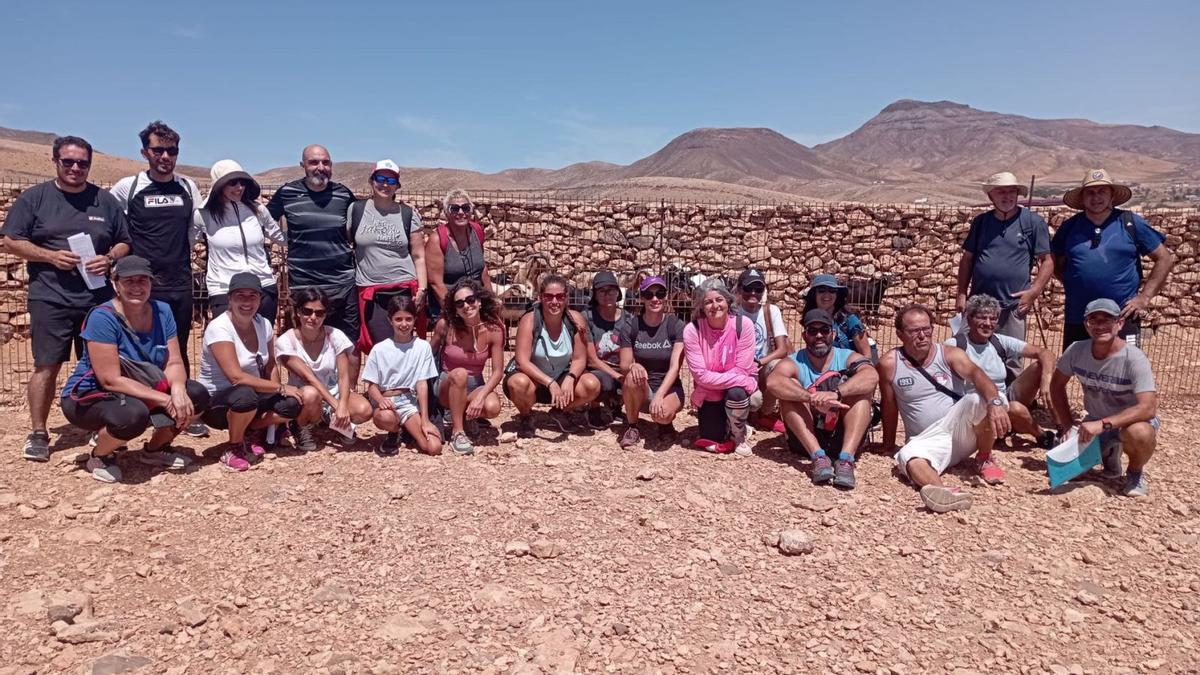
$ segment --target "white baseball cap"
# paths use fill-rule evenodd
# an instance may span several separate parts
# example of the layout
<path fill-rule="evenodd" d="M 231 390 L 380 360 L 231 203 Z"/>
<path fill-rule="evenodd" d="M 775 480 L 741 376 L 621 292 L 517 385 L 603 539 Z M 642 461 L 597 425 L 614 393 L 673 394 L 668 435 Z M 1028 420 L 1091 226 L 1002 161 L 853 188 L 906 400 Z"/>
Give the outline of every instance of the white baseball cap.
<path fill-rule="evenodd" d="M 400 170 L 397 164 L 393 161 L 389 159 L 385 159 L 377 162 L 372 173 L 383 172 L 391 172 L 398 178 L 400 174 Z"/>

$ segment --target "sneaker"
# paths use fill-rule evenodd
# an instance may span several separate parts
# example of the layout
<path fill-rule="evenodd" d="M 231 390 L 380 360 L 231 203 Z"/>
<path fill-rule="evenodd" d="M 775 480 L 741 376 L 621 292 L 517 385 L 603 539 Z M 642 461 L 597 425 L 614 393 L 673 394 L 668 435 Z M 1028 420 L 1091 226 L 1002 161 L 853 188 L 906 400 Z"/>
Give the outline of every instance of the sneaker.
<path fill-rule="evenodd" d="M 637 445 L 641 440 L 640 433 L 636 426 L 629 425 L 619 438 L 619 447 L 623 449 L 629 449 Z"/>
<path fill-rule="evenodd" d="M 1120 478 L 1123 474 L 1121 457 L 1122 453 L 1122 447 L 1120 443 L 1111 443 L 1101 448 L 1103 470 L 1101 475 L 1105 478 L 1112 479 Z"/>
<path fill-rule="evenodd" d="M 241 444 L 228 443 L 220 459 L 220 463 L 226 470 L 238 472 L 243 472 L 250 469 L 251 465 L 246 456 L 247 452 L 246 443 L 244 440 Z"/>
<path fill-rule="evenodd" d="M 605 407 L 601 406 L 588 409 L 586 414 L 588 426 L 599 431 L 606 428 L 613 422 L 613 414 Z"/>
<path fill-rule="evenodd" d="M 855 463 L 851 461 L 838 459 L 834 464 L 834 475 L 832 482 L 834 486 L 845 489 L 853 489 L 856 487 L 855 468 Z"/>
<path fill-rule="evenodd" d="M 22 455 L 27 460 L 39 462 L 44 462 L 48 461 L 50 452 L 49 443 L 49 437 L 47 432 L 43 430 L 30 432 L 26 438 Z"/>
<path fill-rule="evenodd" d="M 812 458 L 812 470 L 811 479 L 814 484 L 822 484 L 827 483 L 834 479 L 835 475 L 835 471 L 831 461 L 827 455 L 820 455 Z"/>
<path fill-rule="evenodd" d="M 85 464 L 85 468 L 95 480 L 107 483 L 115 483 L 120 481 L 122 477 L 122 473 L 115 460 L 115 456 L 111 455 L 100 457 L 94 455 L 90 455 Z"/>
<path fill-rule="evenodd" d="M 288 426 L 293 439 L 293 446 L 298 450 L 305 452 L 311 452 L 317 450 L 317 445 L 311 425 L 301 426 L 296 421 L 291 421 Z"/>
<path fill-rule="evenodd" d="M 737 456 L 746 457 L 751 456 L 753 453 L 752 448 L 747 441 L 740 442 L 742 443 L 737 444 L 733 451 Z"/>
<path fill-rule="evenodd" d="M 476 450 L 465 432 L 459 432 L 453 435 L 450 443 L 452 451 L 459 455 L 473 455 Z"/>
<path fill-rule="evenodd" d="M 1128 497 L 1148 497 L 1148 482 L 1146 477 L 1144 471 L 1129 471 L 1126 475 L 1126 479 L 1122 494 Z"/>
<path fill-rule="evenodd" d="M 151 466 L 161 467 L 170 470 L 183 470 L 193 462 L 190 458 L 180 453 L 172 451 L 169 445 L 157 450 L 148 450 L 144 445 L 141 451 L 135 455 L 136 459 L 143 464 Z"/>
<path fill-rule="evenodd" d="M 394 456 L 398 454 L 400 446 L 400 436 L 399 432 L 390 432 L 385 435 L 383 440 L 375 452 L 381 456 Z"/>
<path fill-rule="evenodd" d="M 248 456 L 256 460 L 263 458 L 267 451 L 266 445 L 265 441 L 260 434 L 252 433 L 247 430 L 243 444 Z"/>
<path fill-rule="evenodd" d="M 952 511 L 969 509 L 972 503 L 972 495 L 957 488 L 932 485 L 925 485 L 920 490 L 920 496 L 926 507 L 931 511 L 937 513 L 944 513 Z"/>
<path fill-rule="evenodd" d="M 718 442 L 707 439 L 699 438 L 694 442 L 695 447 L 704 451 L 719 454 L 728 454 L 734 450 L 734 444 L 732 440 L 727 440 L 722 442 Z"/>
<path fill-rule="evenodd" d="M 996 485 L 1003 484 L 1006 479 L 1006 473 L 994 459 L 990 457 L 981 462 L 979 466 L 979 474 L 985 483 L 992 485 Z"/>
<path fill-rule="evenodd" d="M 201 421 L 194 421 L 185 428 L 184 433 L 189 436 L 198 438 L 207 437 L 209 434 L 209 427 Z"/>
<path fill-rule="evenodd" d="M 518 415 L 518 425 L 517 434 L 519 438 L 531 438 L 535 436 L 535 428 L 533 418 L 531 414 L 527 415 Z"/>

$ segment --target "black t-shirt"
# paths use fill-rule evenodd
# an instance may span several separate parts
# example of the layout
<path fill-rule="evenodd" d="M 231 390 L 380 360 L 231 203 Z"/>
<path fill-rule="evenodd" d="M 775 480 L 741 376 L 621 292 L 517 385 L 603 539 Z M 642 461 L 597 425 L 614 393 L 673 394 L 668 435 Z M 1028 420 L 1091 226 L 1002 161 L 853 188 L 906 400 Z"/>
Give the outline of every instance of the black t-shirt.
<path fill-rule="evenodd" d="M 167 181 L 155 181 L 143 172 L 119 182 L 113 191 L 120 202 L 124 196 L 126 216 L 132 241 L 131 252 L 148 260 L 154 274 L 154 290 L 183 291 L 192 289 L 192 276 L 189 238 L 196 198 L 193 187 L 187 179 L 177 176 Z"/>
<path fill-rule="evenodd" d="M 631 316 L 628 312 L 620 311 L 615 321 L 608 321 L 597 311 L 588 308 L 583 314 L 588 323 L 590 338 L 595 346 L 598 357 L 610 365 L 618 366 L 620 362 L 620 343 L 619 334 L 631 321 Z"/>
<path fill-rule="evenodd" d="M 621 348 L 632 347 L 635 363 L 642 365 L 647 371 L 650 389 L 658 389 L 670 367 L 674 345 L 683 341 L 684 323 L 678 316 L 670 314 L 657 326 L 651 327 L 639 316 L 636 321 L 628 321 L 619 335 Z"/>
<path fill-rule="evenodd" d="M 107 192 L 90 183 L 79 194 L 60 191 L 53 180 L 32 187 L 22 192 L 11 207 L 0 233 L 14 240 L 25 240 L 48 250 L 70 250 L 67 238 L 81 232 L 90 235 L 96 253 L 103 256 L 117 243 L 131 243 L 125 216 L 117 200 Z M 88 289 L 77 268 L 64 271 L 46 262 L 27 262 L 29 281 L 28 298 L 76 308 L 90 307 L 111 298 L 111 287 L 107 285 L 94 291 Z"/>
<path fill-rule="evenodd" d="M 342 184 L 333 182 L 322 192 L 311 192 L 302 178 L 281 186 L 266 206 L 273 218 L 286 217 L 289 285 L 294 288 L 313 286 L 334 287 L 354 285 L 354 255 L 348 236 L 346 216 L 349 207 L 355 200 L 353 193 Z"/>

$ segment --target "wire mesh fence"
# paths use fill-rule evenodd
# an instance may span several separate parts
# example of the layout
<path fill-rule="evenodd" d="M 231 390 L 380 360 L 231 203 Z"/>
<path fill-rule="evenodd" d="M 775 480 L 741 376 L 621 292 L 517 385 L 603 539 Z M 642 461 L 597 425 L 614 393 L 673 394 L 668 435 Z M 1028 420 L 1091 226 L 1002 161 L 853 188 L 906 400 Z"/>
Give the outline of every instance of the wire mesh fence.
<path fill-rule="evenodd" d="M 548 271 L 561 274 L 570 281 L 572 306 L 579 309 L 588 301 L 591 277 L 599 270 L 614 271 L 623 286 L 626 308 L 637 308 L 636 284 L 647 274 L 662 274 L 668 281 L 671 312 L 690 319 L 693 289 L 702 279 L 719 277 L 732 289 L 740 272 L 750 266 L 761 269 L 769 285 L 765 300 L 780 308 L 796 348 L 802 346 L 799 327 L 806 288 L 814 273 L 835 272 L 850 288 L 850 308 L 862 317 L 881 353 L 899 343 L 891 326 L 895 309 L 916 300 L 932 308 L 937 318 L 936 336 L 950 338 L 947 321 L 953 313 L 957 248 L 976 209 L 947 205 L 876 205 L 805 203 L 713 203 L 672 200 L 635 201 L 550 192 L 493 191 L 472 193 L 474 217 L 484 225 L 489 242 L 485 248 L 489 269 L 511 330 L 535 297 L 537 280 Z M 1167 237 L 1180 259 L 1166 286 L 1171 292 L 1156 300 L 1141 345 L 1152 361 L 1161 394 L 1180 401 L 1200 396 L 1200 237 L 1200 210 L 1157 209 L 1142 213 L 1158 228 L 1178 233 Z M 20 403 L 32 368 L 25 298 L 25 263 L 0 251 L 0 403 Z M 1028 323 L 1028 342 L 1061 352 L 1062 287 L 1053 281 Z M 207 309 L 202 251 L 195 258 L 196 323 L 188 349 L 197 363 Z M 441 191 L 405 191 L 400 197 L 420 213 L 428 229 L 441 220 Z M 30 183 L 0 184 L 0 212 Z M 1053 226 L 1062 221 L 1062 210 L 1038 209 Z M 274 249 L 271 261 L 278 271 L 285 265 L 284 250 Z M 280 318 L 288 316 L 286 295 L 280 294 Z M 263 186 L 264 196 L 273 192 L 274 186 Z"/>

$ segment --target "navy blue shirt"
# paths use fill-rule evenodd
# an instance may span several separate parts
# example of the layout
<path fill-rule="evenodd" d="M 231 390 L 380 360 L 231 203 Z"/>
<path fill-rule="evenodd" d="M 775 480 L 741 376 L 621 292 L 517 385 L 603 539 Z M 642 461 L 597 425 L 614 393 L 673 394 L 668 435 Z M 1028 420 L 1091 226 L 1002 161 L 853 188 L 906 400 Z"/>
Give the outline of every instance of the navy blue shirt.
<path fill-rule="evenodd" d="M 974 256 L 970 285 L 970 295 L 987 294 L 998 300 L 1002 307 L 1014 307 L 1018 301 L 1011 294 L 1030 288 L 1030 272 L 1036 257 L 1050 253 L 1050 239 L 1047 224 L 1042 217 L 1022 207 L 1018 207 L 1016 216 L 1003 221 L 997 218 L 993 209 L 974 218 L 962 248 Z"/>
<path fill-rule="evenodd" d="M 117 345 L 118 355 L 134 361 L 146 361 L 129 335 L 122 327 L 113 309 L 112 301 L 108 301 L 89 312 L 81 333 L 84 342 L 96 342 Z M 164 369 L 168 356 L 167 342 L 177 336 L 177 329 L 170 306 L 161 301 L 151 300 L 153 323 L 151 330 L 146 333 L 136 333 L 137 343 L 155 365 Z M 69 395 L 76 382 L 80 382 L 79 391 L 82 394 L 99 388 L 91 368 L 89 352 L 85 349 L 74 371 L 67 380 L 61 394 L 64 398 Z"/>
<path fill-rule="evenodd" d="M 1065 322 L 1072 324 L 1083 324 L 1085 306 L 1094 299 L 1110 298 L 1122 306 L 1138 293 L 1140 280 L 1137 271 L 1137 258 L 1152 253 L 1166 238 L 1138 215 L 1133 213 L 1134 238 L 1130 237 L 1120 219 L 1122 210 L 1114 209 L 1100 230 L 1099 244 L 1093 248 L 1092 243 L 1096 227 L 1082 211 L 1064 222 L 1054 235 L 1051 244 L 1053 254 L 1065 258 L 1061 272 L 1065 295 Z"/>

